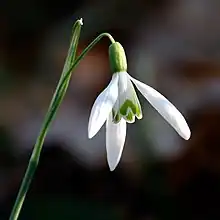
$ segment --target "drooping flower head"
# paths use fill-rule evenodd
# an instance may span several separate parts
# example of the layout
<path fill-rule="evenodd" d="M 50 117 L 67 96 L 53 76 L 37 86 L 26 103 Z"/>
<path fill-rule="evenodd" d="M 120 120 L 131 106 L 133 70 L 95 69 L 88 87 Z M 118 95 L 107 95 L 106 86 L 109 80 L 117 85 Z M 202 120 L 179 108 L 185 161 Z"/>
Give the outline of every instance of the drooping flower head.
<path fill-rule="evenodd" d="M 109 56 L 110 64 L 113 75 L 109 84 L 96 99 L 91 111 L 88 128 L 88 138 L 93 138 L 106 121 L 106 141 L 107 159 L 111 172 L 115 169 L 120 160 L 125 142 L 126 132 L 126 123 L 135 123 L 135 118 L 140 119 L 142 118 L 142 110 L 136 92 L 132 83 L 134 83 L 137 88 L 149 102 L 164 118 L 177 132 L 180 136 L 186 140 L 190 139 L 191 132 L 184 118 L 174 105 L 167 100 L 166 98 L 153 88 L 131 77 L 127 72 L 127 62 L 125 52 L 121 44 L 117 42 L 110 44 L 109 51 Z"/>

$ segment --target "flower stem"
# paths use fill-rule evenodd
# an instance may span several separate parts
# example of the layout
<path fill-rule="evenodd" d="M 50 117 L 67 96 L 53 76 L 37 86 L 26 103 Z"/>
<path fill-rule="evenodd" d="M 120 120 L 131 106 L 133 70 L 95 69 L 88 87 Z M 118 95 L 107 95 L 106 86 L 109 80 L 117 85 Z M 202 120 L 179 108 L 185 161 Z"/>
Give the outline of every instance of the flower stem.
<path fill-rule="evenodd" d="M 74 63 L 69 69 L 65 76 L 61 81 L 61 84 L 65 84 L 65 83 L 67 80 L 69 75 L 71 75 L 71 72 L 77 67 L 79 63 L 92 48 L 104 37 L 108 37 L 111 42 L 112 43 L 116 42 L 115 41 L 113 37 L 108 33 L 103 33 L 101 34 L 92 41 L 83 51 L 76 59 Z"/>
<path fill-rule="evenodd" d="M 18 218 L 28 190 L 33 177 L 38 165 L 41 151 L 46 135 L 53 120 L 62 101 L 65 95 L 71 76 L 72 71 L 73 71 L 88 52 L 105 36 L 109 38 L 109 40 L 113 43 L 115 42 L 113 38 L 110 34 L 106 33 L 102 33 L 90 43 L 76 59 L 67 59 L 70 57 L 69 54 L 72 48 L 71 45 L 69 50 L 65 65 L 64 64 L 64 69 L 59 81 L 57 87 L 50 104 L 49 108 L 42 126 L 38 137 L 34 146 L 30 160 L 19 190 L 17 197 L 10 216 L 10 220 L 17 220 Z M 80 30 L 77 36 L 78 36 L 75 42 L 73 43 L 75 47 L 74 55 L 72 57 L 75 55 L 76 49 L 78 42 Z M 70 63 L 66 65 L 67 61 Z"/>

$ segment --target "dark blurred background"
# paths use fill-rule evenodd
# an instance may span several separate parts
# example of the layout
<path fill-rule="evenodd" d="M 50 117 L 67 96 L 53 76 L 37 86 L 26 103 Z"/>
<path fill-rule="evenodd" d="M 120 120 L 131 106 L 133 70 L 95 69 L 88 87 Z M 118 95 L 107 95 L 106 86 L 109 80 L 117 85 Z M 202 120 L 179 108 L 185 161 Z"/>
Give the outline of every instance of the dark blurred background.
<path fill-rule="evenodd" d="M 63 67 L 69 44 L 72 26 L 75 20 L 82 17 L 84 21 L 79 47 L 79 53 L 95 37 L 102 32 L 110 32 L 117 41 L 121 42 L 127 53 L 130 74 L 160 91 L 186 116 L 193 135 L 189 141 L 183 141 L 152 107 L 140 96 L 145 118 L 129 126 L 126 142 L 121 162 L 114 172 L 110 172 L 106 162 L 105 135 L 104 127 L 91 141 L 87 137 L 87 129 L 89 113 L 96 97 L 108 83 L 111 76 L 108 60 L 108 51 L 109 41 L 104 39 L 88 54 L 73 74 L 69 90 L 50 131 L 46 139 L 39 166 L 26 199 L 19 219 L 27 220 L 46 219 L 145 220 L 171 220 L 206 219 L 211 220 L 220 219 L 220 57 L 220 0 L 113 0 L 53 1 L 1 0 L 0 19 L 0 190 L 0 220 L 8 219 L 42 122 Z"/>

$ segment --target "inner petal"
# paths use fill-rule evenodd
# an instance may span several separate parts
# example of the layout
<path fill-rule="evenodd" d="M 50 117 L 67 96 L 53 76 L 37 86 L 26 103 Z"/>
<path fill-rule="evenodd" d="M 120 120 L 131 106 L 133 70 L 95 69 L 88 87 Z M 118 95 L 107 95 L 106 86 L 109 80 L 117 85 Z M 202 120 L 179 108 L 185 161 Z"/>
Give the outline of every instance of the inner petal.
<path fill-rule="evenodd" d="M 114 108 L 117 113 L 116 116 L 118 115 L 122 117 L 129 123 L 133 123 L 135 120 L 135 116 L 139 119 L 143 118 L 142 117 L 142 113 L 140 104 L 134 88 L 133 85 L 125 72 L 121 72 L 120 74 L 119 72 L 118 91 L 119 93 L 118 100 L 116 103 Z"/>

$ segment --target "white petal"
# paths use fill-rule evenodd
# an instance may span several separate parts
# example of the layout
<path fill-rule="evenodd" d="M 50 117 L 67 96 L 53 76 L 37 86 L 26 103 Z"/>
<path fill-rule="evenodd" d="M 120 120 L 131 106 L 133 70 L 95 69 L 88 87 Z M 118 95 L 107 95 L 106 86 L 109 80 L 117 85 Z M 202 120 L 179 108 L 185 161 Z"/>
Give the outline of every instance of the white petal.
<path fill-rule="evenodd" d="M 107 160 L 111 171 L 113 171 L 115 169 L 119 162 L 121 157 L 125 141 L 126 135 L 126 121 L 122 118 L 119 123 L 116 124 L 112 122 L 112 114 L 110 114 L 108 120 L 107 118 L 106 127 L 106 140 Z"/>
<path fill-rule="evenodd" d="M 135 91 L 131 89 L 133 88 L 134 89 L 132 84 L 128 76 L 128 73 L 126 72 L 120 72 L 118 73 L 119 77 L 118 81 L 119 93 L 119 98 L 121 102 L 124 102 L 123 98 L 124 99 L 126 99 L 131 97 L 132 98 L 133 93 L 131 92 Z"/>
<path fill-rule="evenodd" d="M 117 99 L 118 95 L 118 74 L 114 74 L 111 81 L 105 90 L 98 96 L 93 105 L 90 115 L 88 129 L 88 137 L 91 138 L 98 132 L 103 125 L 112 109 Z"/>
<path fill-rule="evenodd" d="M 132 81 L 133 81 L 137 88 L 150 103 L 167 121 L 170 125 L 171 124 L 181 137 L 187 140 L 190 138 L 191 134 L 190 130 L 187 124 L 187 123 L 181 113 L 177 110 L 175 106 L 171 103 L 162 95 L 157 91 L 151 87 L 137 80 L 130 76 L 129 76 Z"/>

